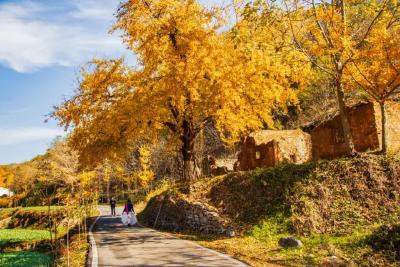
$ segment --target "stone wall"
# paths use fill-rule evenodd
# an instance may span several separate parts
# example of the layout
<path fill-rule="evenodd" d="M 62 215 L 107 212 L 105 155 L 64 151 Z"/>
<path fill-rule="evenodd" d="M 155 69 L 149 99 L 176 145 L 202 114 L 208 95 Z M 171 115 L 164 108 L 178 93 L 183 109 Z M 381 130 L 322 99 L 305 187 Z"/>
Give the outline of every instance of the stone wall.
<path fill-rule="evenodd" d="M 345 155 L 347 150 L 342 129 L 341 119 L 339 115 L 332 114 L 331 119 L 324 122 L 313 123 L 302 128 L 308 133 L 298 130 L 285 130 L 277 131 L 267 130 L 255 132 L 246 138 L 242 144 L 235 170 L 247 171 L 259 167 L 269 167 L 274 166 L 280 163 L 303 163 L 310 160 L 327 159 L 333 159 Z M 363 152 L 370 150 L 376 150 L 381 148 L 381 117 L 379 105 L 377 103 L 365 102 L 347 108 L 347 114 L 356 151 Z M 400 151 L 400 102 L 391 101 L 387 101 L 386 104 L 388 150 L 395 152 Z"/>
<path fill-rule="evenodd" d="M 376 124 L 375 111 L 372 103 L 363 103 L 347 109 L 347 113 L 350 125 L 356 151 L 361 152 L 369 150 L 374 150 L 379 148 L 379 139 Z M 314 160 L 321 159 L 331 159 L 343 156 L 346 152 L 346 146 L 342 129 L 340 116 L 338 115 L 331 119 L 317 126 L 311 130 L 312 154 Z"/>
<path fill-rule="evenodd" d="M 309 161 L 311 157 L 311 140 L 309 135 L 300 130 L 265 130 L 263 131 L 259 131 L 246 138 L 241 147 L 241 151 L 238 158 L 238 169 L 245 171 L 253 169 L 257 167 L 268 167 L 275 166 L 280 163 L 303 163 Z"/>
<path fill-rule="evenodd" d="M 253 137 L 248 137 L 243 144 L 241 151 L 238 156 L 238 169 L 244 171 L 254 169 L 257 167 L 267 167 L 274 166 L 278 163 L 279 151 L 277 146 L 277 142 L 273 141 L 263 144 L 257 145 Z"/>
<path fill-rule="evenodd" d="M 232 235 L 232 229 L 224 219 L 219 216 L 217 209 L 205 203 L 198 201 L 190 201 L 183 195 L 162 195 L 152 199 L 140 216 L 140 219 L 150 226 L 155 228 L 175 231 L 192 230 L 197 232 L 217 234 Z"/>
<path fill-rule="evenodd" d="M 388 134 L 387 139 L 388 137 L 389 150 L 392 151 L 400 151 L 400 102 L 388 102 L 387 105 L 386 109 L 387 117 L 387 128 Z"/>
<path fill-rule="evenodd" d="M 386 109 L 387 129 L 387 134 L 388 150 L 394 152 L 400 151 L 400 102 L 391 101 L 387 101 L 385 105 Z M 379 139 L 379 147 L 381 147 L 381 136 L 382 132 L 381 119 L 381 112 L 380 107 L 378 103 L 374 103 L 375 116 L 377 128 Z"/>

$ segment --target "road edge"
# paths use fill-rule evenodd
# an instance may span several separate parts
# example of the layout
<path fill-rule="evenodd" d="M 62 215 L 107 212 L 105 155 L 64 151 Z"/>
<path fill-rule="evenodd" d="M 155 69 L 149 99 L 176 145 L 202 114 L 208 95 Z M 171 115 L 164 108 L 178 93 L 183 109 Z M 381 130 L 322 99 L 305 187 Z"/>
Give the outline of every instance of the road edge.
<path fill-rule="evenodd" d="M 221 257 L 225 258 L 229 260 L 233 263 L 237 264 L 241 267 L 250 267 L 252 266 L 240 260 L 235 258 L 232 256 L 226 254 L 201 245 L 193 241 L 188 240 L 180 238 L 170 233 L 164 232 L 159 231 L 152 228 L 147 228 L 156 232 L 161 233 L 161 234 L 172 238 L 181 240 L 189 244 L 191 244 L 210 252 Z"/>
<path fill-rule="evenodd" d="M 90 225 L 89 230 L 89 245 L 90 243 L 89 256 L 90 262 L 88 265 L 88 266 L 93 267 L 97 267 L 98 265 L 98 257 L 97 246 L 95 240 L 93 236 L 93 229 L 98 220 L 101 216 L 101 212 L 99 208 L 98 207 L 99 214 L 92 224 Z"/>

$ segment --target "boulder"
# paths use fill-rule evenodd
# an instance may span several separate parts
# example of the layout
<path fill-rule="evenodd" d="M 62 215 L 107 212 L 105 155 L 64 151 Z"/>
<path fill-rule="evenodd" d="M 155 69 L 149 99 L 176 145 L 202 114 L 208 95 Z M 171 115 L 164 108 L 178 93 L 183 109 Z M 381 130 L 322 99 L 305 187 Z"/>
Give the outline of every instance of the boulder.
<path fill-rule="evenodd" d="M 234 230 L 232 229 L 227 229 L 226 232 L 226 236 L 231 237 L 231 238 L 235 236 L 236 235 Z"/>
<path fill-rule="evenodd" d="M 302 242 L 294 237 L 290 236 L 291 237 L 284 237 L 279 239 L 279 245 L 286 248 L 289 247 L 299 247 L 303 246 Z"/>

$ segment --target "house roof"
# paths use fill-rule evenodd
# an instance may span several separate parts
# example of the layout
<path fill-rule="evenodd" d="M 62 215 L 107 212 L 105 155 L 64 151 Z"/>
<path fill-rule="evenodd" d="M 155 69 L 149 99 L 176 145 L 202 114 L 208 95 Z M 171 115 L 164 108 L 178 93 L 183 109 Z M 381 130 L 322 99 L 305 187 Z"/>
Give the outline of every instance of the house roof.
<path fill-rule="evenodd" d="M 332 120 L 336 117 L 339 116 L 339 110 L 335 110 L 330 112 L 325 116 L 321 118 L 318 118 L 313 121 L 303 124 L 300 128 L 305 132 L 311 132 L 312 130 L 320 125 Z M 348 109 L 355 109 L 361 106 L 367 105 L 371 103 L 373 103 L 369 101 L 360 101 L 355 103 L 349 104 L 345 107 Z"/>
<path fill-rule="evenodd" d="M 273 140 L 278 141 L 282 140 L 295 139 L 303 137 L 307 134 L 300 129 L 295 129 L 297 130 L 263 130 L 255 132 L 249 135 L 250 137 L 254 138 L 256 145 L 261 145 L 259 144 L 267 143 Z"/>

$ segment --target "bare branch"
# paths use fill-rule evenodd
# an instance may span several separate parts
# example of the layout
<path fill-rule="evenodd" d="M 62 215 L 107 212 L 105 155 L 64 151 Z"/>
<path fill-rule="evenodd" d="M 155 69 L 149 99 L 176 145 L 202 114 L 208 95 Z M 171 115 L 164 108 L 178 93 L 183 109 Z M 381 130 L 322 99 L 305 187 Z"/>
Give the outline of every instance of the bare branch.
<path fill-rule="evenodd" d="M 312 0 L 313 14 L 315 18 L 315 20 L 326 42 L 330 48 L 333 48 L 334 46 L 331 40 L 327 34 L 324 28 L 318 18 L 318 16 L 315 4 L 315 0 Z"/>
<path fill-rule="evenodd" d="M 354 47 L 358 48 L 361 47 L 362 44 L 366 38 L 367 38 L 371 31 L 375 23 L 382 14 L 385 8 L 388 1 L 389 0 L 385 0 L 381 8 L 374 18 L 373 19 L 367 29 L 367 30 L 364 35 L 360 40 L 356 46 Z"/>

